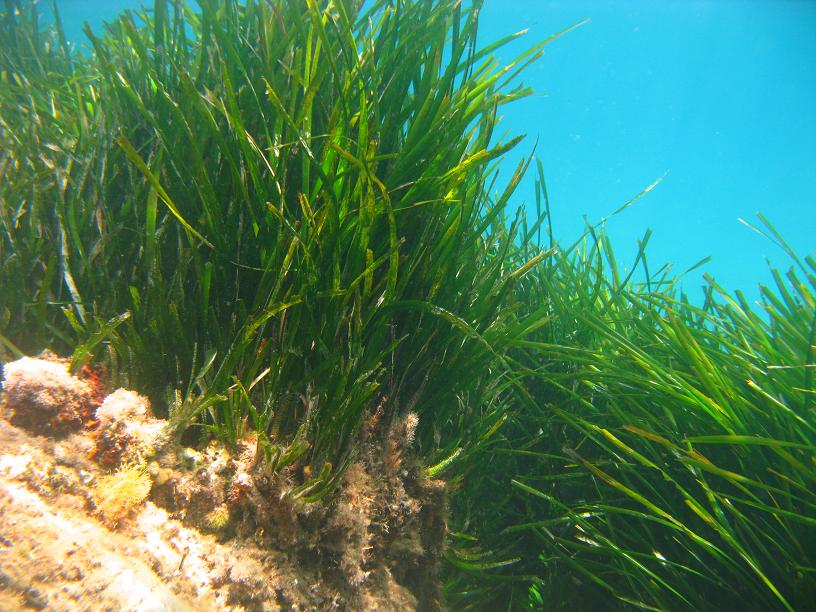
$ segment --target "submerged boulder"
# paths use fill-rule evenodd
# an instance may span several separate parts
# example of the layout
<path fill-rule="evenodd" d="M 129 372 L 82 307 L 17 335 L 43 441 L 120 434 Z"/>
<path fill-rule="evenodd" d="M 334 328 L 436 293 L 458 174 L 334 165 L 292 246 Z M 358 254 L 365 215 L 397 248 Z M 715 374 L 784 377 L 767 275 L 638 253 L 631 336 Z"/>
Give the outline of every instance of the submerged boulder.
<path fill-rule="evenodd" d="M 59 359 L 49 353 L 42 358 L 25 357 L 3 365 L 3 388 L 8 396 L 6 400 L 11 423 L 36 434 L 61 436 L 81 428 L 93 418 L 93 387 L 87 382 L 70 374 L 68 361 Z"/>
<path fill-rule="evenodd" d="M 153 452 L 167 422 L 153 417 L 148 399 L 141 395 L 132 391 L 120 388 L 107 396 L 95 413 L 99 424 L 94 436 L 95 440 L 94 456 L 99 463 L 109 466 L 118 465 L 123 462 L 138 463 Z"/>

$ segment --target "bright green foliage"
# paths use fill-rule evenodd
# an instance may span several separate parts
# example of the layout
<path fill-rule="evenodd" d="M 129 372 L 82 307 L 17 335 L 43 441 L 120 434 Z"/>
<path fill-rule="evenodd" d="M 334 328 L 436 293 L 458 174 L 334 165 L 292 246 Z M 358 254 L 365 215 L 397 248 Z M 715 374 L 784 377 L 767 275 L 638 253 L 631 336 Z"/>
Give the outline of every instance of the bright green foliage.
<path fill-rule="evenodd" d="M 816 598 L 816 267 L 788 251 L 797 267 L 764 294 L 760 312 L 712 284 L 702 308 L 687 303 L 664 272 L 649 276 L 643 243 L 632 273 L 622 278 L 607 240 L 590 228 L 583 243 L 561 250 L 553 238 L 540 166 L 541 203 L 533 225 L 505 212 L 526 165 L 519 165 L 505 189 L 495 187 L 495 165 L 516 140 L 497 141 L 494 132 L 499 107 L 529 92 L 511 85 L 518 70 L 541 54 L 543 42 L 503 69 L 489 55 L 509 38 L 480 51 L 475 46 L 479 2 L 376 0 L 362 8 L 355 0 L 199 0 L 200 11 L 172 0 L 155 0 L 152 13 L 126 13 L 100 33 L 88 32 L 89 54 L 71 54 L 60 32 L 40 29 L 32 4 L 6 0 L 0 30 L 0 360 L 48 347 L 74 353 L 74 364 L 105 358 L 116 375 L 165 405 L 180 430 L 195 422 L 230 443 L 254 430 L 271 465 L 310 462 L 316 475 L 294 494 L 316 501 L 331 491 L 354 454 L 360 424 L 379 407 L 387 418 L 418 412 L 417 446 L 430 475 L 449 479 L 452 497 L 449 601 L 477 608 L 609 609 L 610 603 L 651 609 L 806 609 Z"/>
<path fill-rule="evenodd" d="M 796 265 L 784 279 L 778 274 L 776 292 L 765 288 L 759 313 L 739 293 L 732 299 L 711 280 L 702 309 L 679 299 L 665 277 L 635 286 L 620 277 L 609 243 L 602 236 L 526 276 L 524 291 L 548 298 L 550 322 L 513 352 L 514 365 L 525 372 L 532 400 L 521 398 L 492 457 L 489 480 L 472 484 L 462 497 L 472 506 L 467 513 L 480 541 L 463 539 L 448 556 L 467 572 L 456 577 L 449 589 L 482 608 L 487 597 L 513 608 L 528 604 L 548 609 L 608 609 L 612 601 L 647 609 L 807 609 L 816 599 L 816 303 L 816 260 L 798 260 L 763 218 L 772 237 L 788 250 Z M 489 494 L 495 505 L 481 506 Z"/>
<path fill-rule="evenodd" d="M 312 484 L 311 495 L 329 490 L 346 463 L 361 420 L 381 403 L 390 416 L 412 410 L 420 414 L 419 441 L 431 460 L 464 459 L 501 417 L 495 399 L 504 384 L 502 354 L 518 318 L 509 291 L 519 265 L 517 231 L 507 227 L 503 212 L 521 169 L 498 200 L 489 195 L 490 165 L 518 141 L 496 144 L 493 134 L 498 107 L 529 92 L 508 86 L 516 71 L 541 54 L 540 44 L 506 68 L 475 48 L 478 2 L 468 9 L 452 3 L 378 1 L 361 15 L 359 1 L 315 2 L 204 0 L 196 13 L 181 2 L 156 1 L 151 15 L 126 12 L 101 34 L 86 31 L 93 51 L 88 57 L 69 54 L 53 33 L 39 32 L 34 11 L 2 15 L 0 122 L 5 146 L 0 160 L 3 221 L 0 284 L 15 288 L 0 298 L 6 350 L 80 346 L 74 360 L 79 364 L 106 342 L 115 368 L 156 399 L 170 387 L 184 391 L 169 407 L 181 425 L 198 415 L 218 435 L 233 443 L 249 423 L 272 462 L 291 461 L 304 454 L 328 478 Z"/>

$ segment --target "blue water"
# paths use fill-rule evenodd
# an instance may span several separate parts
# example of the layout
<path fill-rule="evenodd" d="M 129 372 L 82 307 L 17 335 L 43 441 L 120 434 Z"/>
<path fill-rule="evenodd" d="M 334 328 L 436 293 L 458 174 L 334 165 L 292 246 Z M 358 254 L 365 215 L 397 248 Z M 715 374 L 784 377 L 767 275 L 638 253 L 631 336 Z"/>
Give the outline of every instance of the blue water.
<path fill-rule="evenodd" d="M 694 297 L 705 270 L 728 290 L 741 289 L 756 297 L 756 283 L 770 281 L 765 259 L 785 268 L 791 262 L 773 243 L 739 223 L 738 217 L 754 222 L 756 210 L 766 214 L 799 255 L 816 255 L 816 32 L 816 0 L 752 0 L 486 0 L 479 33 L 484 43 L 527 27 L 530 35 L 499 54 L 507 61 L 524 48 L 589 16 L 590 22 L 548 45 L 546 55 L 526 72 L 524 79 L 538 95 L 504 108 L 503 129 L 530 136 L 505 166 L 508 178 L 520 154 L 529 153 L 536 138 L 547 176 L 556 240 L 568 244 L 583 231 L 584 217 L 596 222 L 665 174 L 663 182 L 635 205 L 606 224 L 621 263 L 631 260 L 647 227 L 655 231 L 648 249 L 651 271 L 668 262 L 679 273 L 709 254 L 714 261 L 688 275 L 683 285 Z M 95 28 L 124 8 L 140 5 L 132 0 L 57 0 L 69 37 L 82 42 L 81 23 L 86 20 Z M 516 201 L 534 206 L 532 173 L 519 189 Z"/>

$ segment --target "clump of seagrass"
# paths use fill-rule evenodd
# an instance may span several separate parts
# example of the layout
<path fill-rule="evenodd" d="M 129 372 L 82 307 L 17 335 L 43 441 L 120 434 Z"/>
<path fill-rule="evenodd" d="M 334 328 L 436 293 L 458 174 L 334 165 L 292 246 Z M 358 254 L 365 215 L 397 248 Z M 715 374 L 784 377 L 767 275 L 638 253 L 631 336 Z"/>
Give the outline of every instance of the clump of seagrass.
<path fill-rule="evenodd" d="M 40 358 L 23 357 L 16 361 L 3 365 L 3 387 L 6 392 L 11 424 L 37 434 L 61 436 L 81 428 L 92 420 L 94 406 L 93 399 L 94 389 L 90 383 L 70 374 L 68 360 L 59 359 L 51 353 L 43 353 Z"/>

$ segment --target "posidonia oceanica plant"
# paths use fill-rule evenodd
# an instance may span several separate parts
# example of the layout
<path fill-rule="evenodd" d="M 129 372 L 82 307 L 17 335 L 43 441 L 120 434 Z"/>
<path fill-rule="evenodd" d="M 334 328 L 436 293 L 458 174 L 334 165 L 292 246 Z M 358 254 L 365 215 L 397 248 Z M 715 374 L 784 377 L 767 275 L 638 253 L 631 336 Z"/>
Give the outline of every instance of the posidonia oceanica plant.
<path fill-rule="evenodd" d="M 550 304 L 549 322 L 511 350 L 513 368 L 524 374 L 528 395 L 507 409 L 512 415 L 482 466 L 485 479 L 471 482 L 462 493 L 461 533 L 447 554 L 459 570 L 449 584 L 449 595 L 482 610 L 489 605 L 554 609 L 638 608 L 643 609 L 807 609 L 816 598 L 816 384 L 816 260 L 797 257 L 763 216 L 761 231 L 785 249 L 793 265 L 785 274 L 772 269 L 776 287 L 761 287 L 761 301 L 753 305 L 739 292 L 731 296 L 708 277 L 703 306 L 692 305 L 664 269 L 650 276 L 645 251 L 646 236 L 629 275 L 622 275 L 606 236 L 589 231 L 584 242 L 552 258 L 524 278 L 522 302 Z"/>
<path fill-rule="evenodd" d="M 273 469 L 299 461 L 313 477 L 292 493 L 305 501 L 327 501 L 353 456 L 366 418 L 416 418 L 414 448 L 432 476 L 445 477 L 451 489 L 448 601 L 478 609 L 639 607 L 645 609 L 806 609 L 816 598 L 814 355 L 816 351 L 816 263 L 796 256 L 765 220 L 762 230 L 786 249 L 794 265 L 754 305 L 709 281 L 704 304 L 692 305 L 666 270 L 649 271 L 645 236 L 634 264 L 624 273 L 600 227 L 589 227 L 582 241 L 562 249 L 552 233 L 542 167 L 535 218 L 510 213 L 512 196 L 530 160 L 520 163 L 505 186 L 496 181 L 498 164 L 519 138 L 501 139 L 495 129 L 500 108 L 530 92 L 515 82 L 519 71 L 542 54 L 546 40 L 503 67 L 491 55 L 516 35 L 479 49 L 477 39 L 479 2 L 218 0 L 154 1 L 151 11 L 128 11 L 100 32 L 87 31 L 87 51 L 73 50 L 56 20 L 45 27 L 33 4 L 8 0 L 0 16 L 0 346 L 3 360 L 49 347 L 73 354 L 75 368 L 89 359 L 106 361 L 113 377 L 150 394 L 180 432 L 193 426 L 230 444 L 251 433 Z"/>
<path fill-rule="evenodd" d="M 34 7 L 11 1 L 0 18 L 0 131 L 5 145 L 0 155 L 1 285 L 2 346 L 6 355 L 40 350 L 47 345 L 73 351 L 75 365 L 93 357 L 107 359 L 113 372 L 166 405 L 180 430 L 195 422 L 230 443 L 253 431 L 270 462 L 304 460 L 316 466 L 309 499 L 328 493 L 348 463 L 362 418 L 382 404 L 390 415 L 418 413 L 417 445 L 436 472 L 461 462 L 498 427 L 508 376 L 503 351 L 531 322 L 520 318 L 512 289 L 516 279 L 544 258 L 542 252 L 520 259 L 522 236 L 505 211 L 526 165 L 522 163 L 503 188 L 496 188 L 495 164 L 521 137 L 505 140 L 494 134 L 499 108 L 530 93 L 516 82 L 517 73 L 542 54 L 545 40 L 502 67 L 491 54 L 517 34 L 480 49 L 476 44 L 479 2 L 356 2 L 202 0 L 196 10 L 181 1 L 157 0 L 150 11 L 127 11 L 97 34 L 86 28 L 87 53 L 72 51 L 62 32 L 55 4 L 56 25 L 44 29 Z"/>

